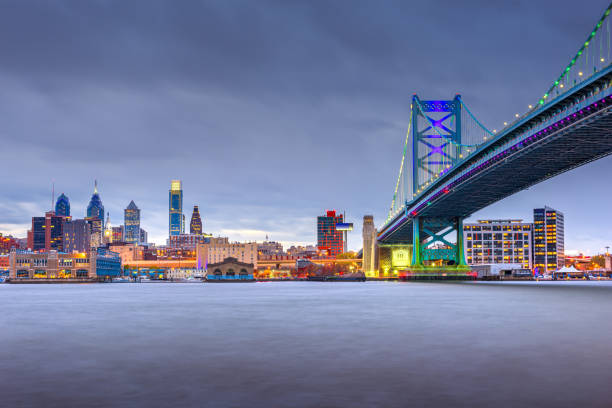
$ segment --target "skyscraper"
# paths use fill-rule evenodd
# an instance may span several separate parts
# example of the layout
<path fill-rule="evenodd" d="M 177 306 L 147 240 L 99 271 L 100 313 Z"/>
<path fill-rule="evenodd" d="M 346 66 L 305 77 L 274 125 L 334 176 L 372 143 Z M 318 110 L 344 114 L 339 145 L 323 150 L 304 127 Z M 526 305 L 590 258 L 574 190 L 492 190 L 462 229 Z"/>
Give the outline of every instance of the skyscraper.
<path fill-rule="evenodd" d="M 373 216 L 371 215 L 365 215 L 363 219 L 363 228 L 362 232 L 363 238 L 363 253 L 362 257 L 363 261 L 363 272 L 368 277 L 373 277 L 377 276 L 378 265 L 377 264 L 377 231 L 374 225 Z"/>
<path fill-rule="evenodd" d="M 55 214 L 58 216 L 70 217 L 70 203 L 68 198 L 63 192 L 58 198 L 55 205 Z"/>
<path fill-rule="evenodd" d="M 124 216 L 125 236 L 124 238 L 125 242 L 134 243 L 140 243 L 140 212 L 139 208 L 135 204 L 133 200 L 132 200 L 124 211 Z"/>
<path fill-rule="evenodd" d="M 104 227 L 104 216 L 105 214 L 103 205 L 97 189 L 97 181 L 95 182 L 94 192 L 91 198 L 87 208 L 87 218 L 97 218 L 101 220 L 101 224 L 102 230 Z"/>
<path fill-rule="evenodd" d="M 169 191 L 169 236 L 179 235 L 184 233 L 184 216 L 182 210 L 183 199 L 182 182 L 179 180 L 171 180 L 171 187 Z"/>
<path fill-rule="evenodd" d="M 336 211 L 332 211 L 328 210 L 325 215 L 317 217 L 317 245 L 319 250 L 327 250 L 328 254 L 332 256 L 336 256 L 343 252 L 344 246 L 343 232 L 336 229 L 336 223 L 343 223 L 343 214 L 336 215 Z"/>
<path fill-rule="evenodd" d="M 100 198 L 97 187 L 97 180 L 95 183 L 94 191 L 87 208 L 87 215 L 86 220 L 90 221 L 91 229 L 91 247 L 98 247 L 102 246 L 104 229 L 104 207 Z"/>
<path fill-rule="evenodd" d="M 564 216 L 561 212 L 545 206 L 544 208 L 538 208 L 534 209 L 534 228 L 533 232 L 534 252 L 534 266 L 539 274 L 546 273 L 551 273 L 564 266 L 565 261 L 564 250 Z"/>
<path fill-rule="evenodd" d="M 193 211 L 190 223 L 190 234 L 193 234 L 202 235 L 203 231 L 203 226 L 200 215 L 198 206 L 196 204 L 193 209 Z"/>

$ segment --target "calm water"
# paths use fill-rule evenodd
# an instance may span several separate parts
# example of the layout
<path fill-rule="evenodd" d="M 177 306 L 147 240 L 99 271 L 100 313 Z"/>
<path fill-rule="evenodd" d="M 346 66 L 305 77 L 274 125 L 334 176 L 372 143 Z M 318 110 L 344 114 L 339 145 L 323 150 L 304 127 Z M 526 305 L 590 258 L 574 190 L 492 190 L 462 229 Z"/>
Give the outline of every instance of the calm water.
<path fill-rule="evenodd" d="M 602 282 L 506 284 L 348 283 L 283 282 L 279 283 L 204 284 L 0 285 L 0 407 L 95 407 L 376 407 L 443 406 L 490 407 L 501 406 L 612 407 L 612 284 Z"/>

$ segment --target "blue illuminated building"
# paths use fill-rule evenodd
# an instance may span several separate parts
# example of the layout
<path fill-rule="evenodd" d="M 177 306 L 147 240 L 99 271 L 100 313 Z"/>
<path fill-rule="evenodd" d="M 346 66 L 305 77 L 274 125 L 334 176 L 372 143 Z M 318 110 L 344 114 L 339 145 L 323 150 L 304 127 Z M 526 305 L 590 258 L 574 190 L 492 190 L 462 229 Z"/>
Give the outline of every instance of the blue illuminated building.
<path fill-rule="evenodd" d="M 55 215 L 58 216 L 69 217 L 70 215 L 70 203 L 68 198 L 63 192 L 58 198 L 56 202 L 55 209 Z"/>
<path fill-rule="evenodd" d="M 97 180 L 95 184 L 94 192 L 91 198 L 87 208 L 87 219 L 97 218 L 100 222 L 102 231 L 104 228 L 104 207 L 98 192 L 97 185 Z"/>
<path fill-rule="evenodd" d="M 120 276 L 122 274 L 121 259 L 117 252 L 110 251 L 104 248 L 98 248 L 96 254 L 96 274 L 98 278 L 111 278 Z"/>

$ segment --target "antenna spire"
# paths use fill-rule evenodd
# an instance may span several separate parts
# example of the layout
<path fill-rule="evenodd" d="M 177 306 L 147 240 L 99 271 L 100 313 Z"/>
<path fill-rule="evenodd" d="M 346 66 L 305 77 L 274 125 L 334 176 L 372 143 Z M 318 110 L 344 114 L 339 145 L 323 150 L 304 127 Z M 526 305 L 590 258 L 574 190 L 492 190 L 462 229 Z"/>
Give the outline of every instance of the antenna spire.
<path fill-rule="evenodd" d="M 98 193 L 97 184 L 97 178 L 94 182 L 94 194 L 97 194 Z"/>

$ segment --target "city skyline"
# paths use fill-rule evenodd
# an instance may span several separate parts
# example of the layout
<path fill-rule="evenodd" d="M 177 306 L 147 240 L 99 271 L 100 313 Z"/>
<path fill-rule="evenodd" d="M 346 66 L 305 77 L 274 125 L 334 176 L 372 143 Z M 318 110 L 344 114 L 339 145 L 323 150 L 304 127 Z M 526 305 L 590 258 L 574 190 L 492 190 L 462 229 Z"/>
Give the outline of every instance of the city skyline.
<path fill-rule="evenodd" d="M 17 168 L 32 155 L 31 173 L 2 182 L 3 199 L 0 204 L 0 232 L 24 237 L 32 216 L 50 210 L 48 200 L 52 182 L 70 198 L 71 212 L 78 218 L 84 217 L 93 179 L 99 179 L 102 202 L 113 220 L 120 220 L 124 207 L 131 199 L 140 204 L 143 227 L 149 231 L 151 241 L 162 245 L 167 237 L 167 184 L 173 178 L 184 180 L 184 210 L 198 204 L 208 232 L 241 241 L 262 239 L 268 234 L 280 243 L 316 243 L 315 217 L 331 207 L 346 211 L 348 221 L 355 223 L 355 231 L 349 234 L 349 249 L 359 249 L 362 216 L 373 213 L 375 225 L 380 227 L 388 209 L 408 118 L 410 96 L 414 91 L 433 98 L 460 93 L 489 128 L 497 128 L 536 100 L 579 45 L 606 3 L 594 0 L 567 16 L 558 8 L 523 4 L 485 8 L 483 12 L 496 17 L 450 39 L 443 25 L 433 43 L 448 50 L 444 56 L 425 52 L 424 67 L 411 64 L 409 55 L 421 46 L 410 42 L 416 28 L 426 26 L 436 18 L 449 19 L 454 12 L 465 17 L 478 3 L 454 7 L 434 16 L 427 5 L 419 5 L 422 24 L 412 19 L 399 3 L 396 18 L 380 10 L 369 10 L 366 2 L 353 10 L 338 8 L 346 23 L 336 28 L 337 18 L 326 15 L 315 5 L 306 5 L 307 13 L 290 6 L 276 8 L 269 18 L 249 8 L 242 14 L 227 5 L 209 6 L 216 19 L 195 36 L 173 33 L 174 19 L 159 31 L 160 40 L 149 55 L 120 46 L 115 50 L 102 46 L 95 50 L 78 43 L 65 50 L 41 37 L 54 32 L 61 38 L 76 21 L 47 3 L 47 20 L 15 18 L 26 11 L 18 6 L 0 16 L 8 39 L 16 37 L 14 21 L 35 23 L 24 40 L 24 49 L 36 50 L 43 45 L 59 57 L 41 51 L 36 58 L 50 58 L 55 64 L 31 64 L 31 55 L 1 44 L 0 52 L 10 63 L 0 68 L 0 81 L 7 91 L 0 99 L 6 145 L 5 164 Z M 606 158 L 530 188 L 478 212 L 470 218 L 521 218 L 531 223 L 533 208 L 551 206 L 566 214 L 566 253 L 599 253 L 612 241 L 609 225 L 599 221 L 606 212 L 608 174 L 612 168 L 611 158 Z M 253 56 L 252 76 L 234 66 L 237 56 L 249 56 L 248 48 L 225 26 L 224 13 L 241 20 L 253 33 L 252 42 L 266 51 Z M 285 37 L 305 43 L 307 51 L 281 60 L 277 49 L 291 44 L 280 35 L 271 37 L 255 29 L 268 18 Z M 208 68 L 201 73 L 160 63 L 165 54 Z M 103 72 L 89 61 L 100 61 L 109 55 L 125 62 Z M 76 13 L 105 16 L 103 6 L 73 5 Z M 392 23 L 384 27 L 360 18 L 364 11 L 387 21 L 400 21 L 409 28 Z M 91 41 L 96 31 L 117 37 L 95 21 L 90 29 L 82 28 L 83 36 Z M 134 22 L 135 39 L 145 41 L 138 34 L 154 30 L 144 19 Z M 92 158 L 90 144 L 79 134 L 105 141 Z M 66 149 L 69 153 L 59 164 L 50 159 Z M 159 18 L 163 10 L 144 10 L 151 19 Z M 117 164 L 131 148 L 131 164 Z M 176 12 L 187 16 L 193 9 L 186 4 Z M 282 22 L 283 18 L 305 30 L 298 32 Z M 206 55 L 201 59 L 191 60 L 194 48 Z M 331 57 L 338 53 L 348 62 L 346 67 Z M 440 69 L 450 57 L 456 69 Z M 525 14 L 521 26 L 514 24 L 517 14 Z M 222 65 L 203 64 L 215 56 Z M 220 44 L 208 43 L 206 37 L 221 38 Z M 198 156 L 206 152 L 212 159 L 200 161 Z M 170 47 L 175 42 L 184 45 L 176 52 Z M 329 183 L 330 175 L 339 180 L 340 186 Z M 87 82 L 100 74 L 99 85 Z M 126 13 L 141 11 L 129 4 Z M 557 29 L 559 20 L 566 23 L 562 32 Z M 246 125 L 234 122 L 233 117 L 241 117 Z M 48 72 L 38 71 L 40 65 L 48 66 Z M 148 73 L 135 79 L 134 71 Z M 43 132 L 33 122 L 46 124 Z M 228 166 L 230 157 L 240 166 Z M 120 29 L 126 22 L 112 21 Z M 124 177 L 140 173 L 148 177 Z M 220 67 L 233 67 L 227 74 Z M 31 114 L 41 120 L 28 121 Z M 280 63 L 282 74 L 273 68 Z"/>

